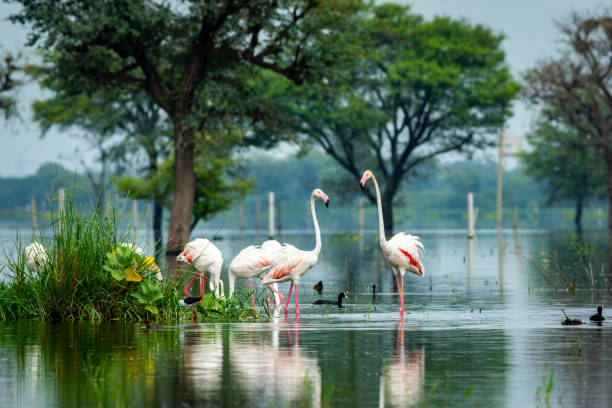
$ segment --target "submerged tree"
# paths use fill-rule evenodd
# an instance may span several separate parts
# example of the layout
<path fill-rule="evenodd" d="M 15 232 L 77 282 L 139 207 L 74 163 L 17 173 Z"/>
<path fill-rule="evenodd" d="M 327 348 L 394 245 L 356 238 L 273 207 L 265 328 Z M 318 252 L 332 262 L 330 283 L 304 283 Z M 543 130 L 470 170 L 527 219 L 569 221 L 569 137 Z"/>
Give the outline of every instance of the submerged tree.
<path fill-rule="evenodd" d="M 527 173 L 547 182 L 549 191 L 547 203 L 551 203 L 569 199 L 575 201 L 575 215 L 574 219 L 576 231 L 581 234 L 582 228 L 582 217 L 583 207 L 589 199 L 603 194 L 606 178 L 605 163 L 594 147 L 582 144 L 583 135 L 570 128 L 552 124 L 546 121 L 540 121 L 537 125 L 527 136 L 528 141 L 533 150 L 522 154 Z"/>
<path fill-rule="evenodd" d="M 206 130 L 210 110 L 221 104 L 229 104 L 237 113 L 257 118 L 261 116 L 261 105 L 255 102 L 258 96 L 250 93 L 252 74 L 259 69 L 269 70 L 299 84 L 318 71 L 329 69 L 343 54 L 345 47 L 336 34 L 362 5 L 358 0 L 340 0 L 329 2 L 306 0 L 262 1 L 208 1 L 167 2 L 154 0 L 65 2 L 41 0 L 15 0 L 24 7 L 10 19 L 31 26 L 30 44 L 53 51 L 59 57 L 51 61 L 55 76 L 76 91 L 133 86 L 146 91 L 160 108 L 164 110 L 173 124 L 173 142 L 175 165 L 175 190 L 169 225 L 168 250 L 177 252 L 188 239 L 196 185 L 194 154 L 199 134 Z"/>
<path fill-rule="evenodd" d="M 392 232 L 394 225 L 392 203 L 407 175 L 413 175 L 425 163 L 440 155 L 451 152 L 470 152 L 495 143 L 495 131 L 509 113 L 510 102 L 518 91 L 518 86 L 513 80 L 506 65 L 501 43 L 503 36 L 494 34 L 488 28 L 444 17 L 426 21 L 420 16 L 411 14 L 408 7 L 392 4 L 374 7 L 372 15 L 355 28 L 363 38 L 362 48 L 352 69 L 324 78 L 318 86 L 297 90 L 287 83 L 277 83 L 273 98 L 284 102 L 287 112 L 293 119 L 294 130 L 316 144 L 339 163 L 356 183 L 365 169 L 370 167 L 382 181 L 382 207 L 386 230 Z M 376 196 L 368 190 L 368 197 L 374 204 Z"/>
<path fill-rule="evenodd" d="M 612 257 L 612 70 L 612 9 L 607 8 L 596 14 L 572 14 L 568 20 L 558 24 L 565 44 L 557 56 L 548 58 L 542 61 L 525 75 L 525 96 L 533 102 L 542 104 L 542 111 L 546 118 L 568 125 L 580 134 L 576 143 L 583 145 L 586 149 L 594 148 L 602 157 L 607 169 L 607 192 L 609 204 L 609 226 L 610 256 Z"/>

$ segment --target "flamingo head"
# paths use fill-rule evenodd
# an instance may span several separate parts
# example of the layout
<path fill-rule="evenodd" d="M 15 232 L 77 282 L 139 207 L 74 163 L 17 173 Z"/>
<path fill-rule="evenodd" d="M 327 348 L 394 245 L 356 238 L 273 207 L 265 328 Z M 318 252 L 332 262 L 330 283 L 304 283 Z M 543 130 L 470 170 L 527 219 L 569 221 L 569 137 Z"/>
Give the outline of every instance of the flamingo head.
<path fill-rule="evenodd" d="M 320 189 L 315 189 L 312 194 L 313 196 L 321 199 L 324 203 L 327 208 L 329 205 L 330 200 L 328 196 Z"/>
<path fill-rule="evenodd" d="M 373 177 L 373 173 L 369 170 L 366 170 L 363 174 L 361 179 L 360 182 L 360 186 L 362 190 L 365 188 L 365 183 L 366 185 L 367 180 Z"/>
<path fill-rule="evenodd" d="M 193 259 L 193 254 L 187 252 L 189 251 L 185 250 L 176 257 L 177 261 L 187 263 L 192 263 Z"/>

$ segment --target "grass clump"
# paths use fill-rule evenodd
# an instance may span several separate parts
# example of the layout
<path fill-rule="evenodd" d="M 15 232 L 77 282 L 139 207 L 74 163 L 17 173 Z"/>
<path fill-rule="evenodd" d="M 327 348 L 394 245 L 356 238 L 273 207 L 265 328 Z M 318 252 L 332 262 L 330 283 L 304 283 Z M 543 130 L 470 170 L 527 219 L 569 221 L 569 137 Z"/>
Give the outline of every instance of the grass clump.
<path fill-rule="evenodd" d="M 12 259 L 5 251 L 6 265 L 3 271 L 9 279 L 0 283 L 0 321 L 27 319 L 46 320 L 109 320 L 113 319 L 130 320 L 183 320 L 191 317 L 191 311 L 178 306 L 183 281 L 160 280 L 167 271 L 162 271 L 151 256 L 146 256 L 128 235 L 119 231 L 116 215 L 105 216 L 95 213 L 87 214 L 74 210 L 69 201 L 65 209 L 51 220 L 51 237 L 38 236 L 33 239 L 44 247 L 44 256 L 36 261 L 35 270 L 29 270 L 26 264 L 25 248 L 18 235 L 15 243 L 17 255 Z M 223 316 L 229 319 L 247 315 L 251 317 L 252 311 L 246 311 L 242 300 L 218 300 L 207 296 L 203 305 L 198 308 L 204 312 L 204 316 Z"/>

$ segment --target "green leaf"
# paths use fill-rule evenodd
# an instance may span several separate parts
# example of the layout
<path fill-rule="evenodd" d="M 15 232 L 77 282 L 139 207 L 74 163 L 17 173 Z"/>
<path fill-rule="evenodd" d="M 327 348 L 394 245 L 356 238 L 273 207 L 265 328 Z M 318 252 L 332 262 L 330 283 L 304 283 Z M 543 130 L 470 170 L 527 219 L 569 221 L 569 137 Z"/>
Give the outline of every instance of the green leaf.
<path fill-rule="evenodd" d="M 153 305 L 146 305 L 145 308 L 147 310 L 153 314 L 157 315 L 159 312 L 157 307 Z"/>
<path fill-rule="evenodd" d="M 147 301 L 142 296 L 139 292 L 134 292 L 130 294 L 130 295 L 136 298 L 139 302 L 140 303 L 147 303 Z"/>
<path fill-rule="evenodd" d="M 110 271 L 110 272 L 113 278 L 119 281 L 124 280 L 125 278 L 125 273 L 123 270 L 119 269 L 114 269 Z"/>

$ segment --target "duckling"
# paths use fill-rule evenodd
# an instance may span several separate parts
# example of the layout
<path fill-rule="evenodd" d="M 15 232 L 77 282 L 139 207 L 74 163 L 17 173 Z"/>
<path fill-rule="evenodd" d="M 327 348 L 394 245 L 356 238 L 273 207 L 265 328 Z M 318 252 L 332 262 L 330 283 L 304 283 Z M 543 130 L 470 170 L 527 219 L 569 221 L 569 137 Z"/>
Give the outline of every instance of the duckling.
<path fill-rule="evenodd" d="M 323 288 L 323 284 L 321 280 L 319 282 L 313 286 L 313 289 L 318 292 L 319 296 L 322 292 Z"/>
<path fill-rule="evenodd" d="M 342 308 L 342 298 L 348 298 L 348 297 L 345 292 L 341 292 L 338 296 L 338 298 L 337 302 L 332 301 L 328 300 L 322 300 L 320 299 L 314 302 L 314 304 L 319 305 L 323 304 L 338 305 L 338 308 Z"/>
<path fill-rule="evenodd" d="M 602 306 L 598 306 L 597 310 L 597 314 L 592 315 L 590 318 L 591 321 L 601 322 L 601 321 L 605 320 L 605 317 L 603 317 L 602 312 Z"/>
<path fill-rule="evenodd" d="M 154 323 L 150 323 L 147 318 L 143 321 L 145 324 L 145 330 L 152 329 L 159 329 L 164 328 L 164 326 L 160 324 Z"/>

